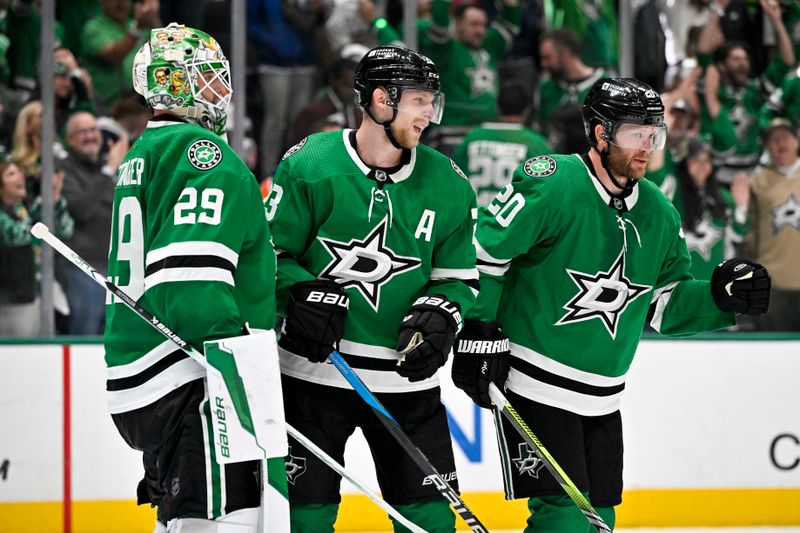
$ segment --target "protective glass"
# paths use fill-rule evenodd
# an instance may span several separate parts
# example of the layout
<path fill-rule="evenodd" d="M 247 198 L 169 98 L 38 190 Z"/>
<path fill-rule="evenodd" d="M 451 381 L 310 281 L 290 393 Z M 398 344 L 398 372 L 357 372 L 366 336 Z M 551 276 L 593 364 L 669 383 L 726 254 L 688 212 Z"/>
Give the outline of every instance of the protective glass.
<path fill-rule="evenodd" d="M 665 125 L 654 126 L 650 125 L 620 124 L 616 129 L 614 136 L 611 142 L 621 148 L 649 152 L 663 149 L 665 145 L 667 134 L 667 129 Z"/>
<path fill-rule="evenodd" d="M 445 99 L 444 94 L 438 91 L 431 91 L 420 89 L 403 89 L 398 103 L 394 106 L 398 112 L 406 113 L 416 117 L 424 118 L 435 124 L 439 124 L 443 115 Z"/>

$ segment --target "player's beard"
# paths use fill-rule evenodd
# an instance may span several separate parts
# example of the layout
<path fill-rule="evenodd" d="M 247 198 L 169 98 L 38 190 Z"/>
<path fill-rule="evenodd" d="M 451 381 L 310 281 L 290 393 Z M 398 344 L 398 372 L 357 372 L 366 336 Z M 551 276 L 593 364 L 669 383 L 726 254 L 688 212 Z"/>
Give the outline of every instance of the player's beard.
<path fill-rule="evenodd" d="M 391 127 L 393 134 L 396 140 L 403 148 L 412 149 L 416 147 L 420 142 L 421 136 L 419 139 L 411 126 L 401 128 L 394 124 Z"/>
<path fill-rule="evenodd" d="M 636 151 L 631 153 L 630 151 L 622 149 L 616 146 L 609 146 L 609 154 L 608 158 L 609 166 L 616 176 L 637 180 L 643 177 L 646 171 L 646 164 L 640 169 L 634 167 L 633 160 L 640 157 L 640 152 Z M 645 157 L 640 158 L 645 159 Z"/>

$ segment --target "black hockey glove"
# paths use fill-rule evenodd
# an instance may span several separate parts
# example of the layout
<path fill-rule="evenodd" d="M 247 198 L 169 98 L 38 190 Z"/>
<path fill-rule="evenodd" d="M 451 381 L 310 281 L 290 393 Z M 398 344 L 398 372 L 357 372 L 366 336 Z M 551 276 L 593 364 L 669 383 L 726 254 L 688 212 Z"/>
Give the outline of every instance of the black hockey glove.
<path fill-rule="evenodd" d="M 405 354 L 405 358 L 398 364 L 397 373 L 413 382 L 420 381 L 432 377 L 440 367 L 444 365 L 452 348 L 455 336 L 460 329 L 462 321 L 459 304 L 447 300 L 443 295 L 419 297 L 405 317 L 398 331 L 397 351 Z"/>
<path fill-rule="evenodd" d="M 338 349 L 338 344 L 342 337 L 349 301 L 342 289 L 336 282 L 328 280 L 314 280 L 297 283 L 291 287 L 286 319 L 283 325 L 279 345 L 290 352 L 306 357 L 313 362 L 324 362 L 333 349 Z"/>
<path fill-rule="evenodd" d="M 711 279 L 711 291 L 715 303 L 720 310 L 750 315 L 759 315 L 767 312 L 769 305 L 771 280 L 767 271 L 762 265 L 744 259 L 734 258 L 720 263 L 713 272 Z"/>
<path fill-rule="evenodd" d="M 454 384 L 465 392 L 478 405 L 485 408 L 491 408 L 493 404 L 489 395 L 489 384 L 494 382 L 502 391 L 510 368 L 510 352 L 509 341 L 497 322 L 487 323 L 475 320 L 467 319 L 454 347 L 454 359 L 452 369 L 452 377 Z"/>

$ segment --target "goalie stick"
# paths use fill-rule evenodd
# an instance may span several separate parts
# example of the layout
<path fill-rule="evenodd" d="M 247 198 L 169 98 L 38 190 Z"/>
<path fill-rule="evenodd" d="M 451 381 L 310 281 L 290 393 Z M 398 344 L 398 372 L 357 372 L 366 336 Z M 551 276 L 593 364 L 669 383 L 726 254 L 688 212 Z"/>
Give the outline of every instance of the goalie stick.
<path fill-rule="evenodd" d="M 436 488 L 471 529 L 474 533 L 488 533 L 488 529 L 483 525 L 457 493 L 439 473 L 419 448 L 410 439 L 396 420 L 384 407 L 343 358 L 339 352 L 334 350 L 328 357 L 331 362 L 376 415 L 392 436 L 419 467 Z"/>
<path fill-rule="evenodd" d="M 183 351 L 204 368 L 208 366 L 204 356 L 169 328 L 159 319 L 145 309 L 88 263 L 56 236 L 52 234 L 47 226 L 40 222 L 34 225 L 30 231 L 35 237 L 44 241 L 95 281 L 122 301 L 126 306 L 179 347 Z M 286 425 L 288 433 L 326 464 L 360 490 L 391 516 L 408 529 L 415 533 L 427 533 L 423 529 L 408 520 L 371 490 L 361 481 L 350 473 L 340 464 L 317 446 L 300 432 L 287 423 Z M 267 482 L 266 461 L 264 458 L 262 472 L 262 482 L 265 491 Z"/>
<path fill-rule="evenodd" d="M 499 389 L 493 382 L 489 384 L 489 394 L 494 404 L 511 423 L 515 429 L 531 447 L 537 456 L 575 504 L 582 512 L 591 525 L 595 527 L 599 533 L 611 533 L 612 531 L 602 519 L 586 498 L 575 485 L 568 476 L 522 419 Z"/>

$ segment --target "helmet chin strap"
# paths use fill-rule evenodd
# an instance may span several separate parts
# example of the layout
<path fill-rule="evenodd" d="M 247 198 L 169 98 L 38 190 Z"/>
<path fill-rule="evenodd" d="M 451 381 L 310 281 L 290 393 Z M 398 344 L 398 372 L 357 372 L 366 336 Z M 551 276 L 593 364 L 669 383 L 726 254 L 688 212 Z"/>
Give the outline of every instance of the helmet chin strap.
<path fill-rule="evenodd" d="M 598 148 L 598 152 L 600 156 L 602 165 L 609 177 L 612 183 L 618 188 L 624 191 L 627 191 L 633 188 L 636 184 L 636 180 L 628 176 L 625 185 L 622 185 L 612 171 L 609 162 L 610 148 L 611 142 L 606 141 L 608 145 L 606 150 L 600 151 Z"/>
<path fill-rule="evenodd" d="M 376 118 L 372 111 L 371 107 L 365 107 L 364 109 L 373 121 L 382 126 L 387 137 L 393 146 L 398 149 L 403 150 L 404 148 L 397 140 L 391 130 L 391 124 L 396 120 L 398 112 L 396 108 L 389 106 L 393 109 L 393 114 L 391 119 L 382 122 Z"/>

